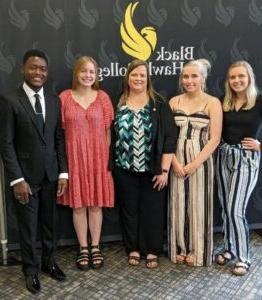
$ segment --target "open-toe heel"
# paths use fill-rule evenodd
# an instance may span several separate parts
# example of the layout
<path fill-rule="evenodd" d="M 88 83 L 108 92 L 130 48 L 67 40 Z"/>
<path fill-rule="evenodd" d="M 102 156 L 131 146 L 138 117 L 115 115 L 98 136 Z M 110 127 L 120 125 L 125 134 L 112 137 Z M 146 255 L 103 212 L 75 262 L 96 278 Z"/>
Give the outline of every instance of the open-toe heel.
<path fill-rule="evenodd" d="M 195 256 L 192 254 L 190 254 L 186 256 L 185 261 L 188 266 L 194 266 L 194 262 Z"/>
<path fill-rule="evenodd" d="M 176 264 L 185 264 L 186 262 L 186 256 L 184 255 L 178 254 L 180 255 L 176 255 Z"/>
<path fill-rule="evenodd" d="M 159 264 L 159 260 L 157 256 L 155 257 L 146 258 L 146 263 L 145 261 L 146 268 L 151 269 L 153 269 L 158 268 Z"/>
<path fill-rule="evenodd" d="M 140 259 L 141 261 L 140 255 L 129 254 L 128 257 L 128 264 L 131 266 L 138 266 L 140 263 Z"/>
<path fill-rule="evenodd" d="M 84 271 L 88 270 L 90 268 L 90 264 L 89 253 L 88 246 L 84 246 L 86 247 L 80 247 L 79 254 L 78 252 L 76 263 L 77 268 Z"/>
<path fill-rule="evenodd" d="M 99 245 L 92 245 L 91 248 L 91 254 L 90 252 L 91 258 L 91 265 L 93 269 L 97 269 L 101 268 L 104 264 L 104 258 L 100 250 Z"/>

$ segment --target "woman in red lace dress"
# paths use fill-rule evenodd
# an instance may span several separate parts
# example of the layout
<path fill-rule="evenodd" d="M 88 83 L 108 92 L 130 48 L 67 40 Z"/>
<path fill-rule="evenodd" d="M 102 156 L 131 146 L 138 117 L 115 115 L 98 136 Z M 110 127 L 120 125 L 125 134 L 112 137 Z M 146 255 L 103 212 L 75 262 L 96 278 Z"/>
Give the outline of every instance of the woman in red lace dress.
<path fill-rule="evenodd" d="M 96 269 L 103 265 L 103 257 L 99 248 L 99 244 L 102 224 L 102 207 L 114 207 L 114 197 L 113 182 L 111 174 L 108 168 L 110 137 L 110 128 L 113 118 L 113 108 L 109 96 L 103 91 L 98 88 L 98 69 L 97 64 L 93 58 L 84 56 L 77 60 L 73 72 L 73 85 L 72 90 L 66 90 L 60 93 L 62 117 L 62 124 L 65 131 L 66 148 L 68 160 L 69 174 L 69 187 L 67 193 L 58 199 L 58 203 L 70 206 L 73 210 L 73 222 L 80 246 L 80 251 L 76 263 L 78 268 L 86 270 L 91 266 Z M 90 232 L 91 242 L 91 251 L 88 246 L 88 232 Z"/>

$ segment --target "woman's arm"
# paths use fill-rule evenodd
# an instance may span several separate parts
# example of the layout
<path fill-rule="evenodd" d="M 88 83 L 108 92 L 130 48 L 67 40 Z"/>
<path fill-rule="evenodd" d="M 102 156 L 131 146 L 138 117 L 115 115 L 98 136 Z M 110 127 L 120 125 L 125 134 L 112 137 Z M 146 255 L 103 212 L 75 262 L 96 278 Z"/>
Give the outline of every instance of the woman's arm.
<path fill-rule="evenodd" d="M 113 123 L 114 117 L 114 111 L 113 107 L 112 102 L 109 96 L 105 91 L 101 90 L 99 90 L 103 112 L 106 135 L 106 140 L 109 147 L 111 144 L 111 128 Z"/>
<path fill-rule="evenodd" d="M 253 138 L 247 137 L 245 137 L 245 138 L 241 140 L 241 143 L 244 149 L 257 151 L 261 151 L 261 143 L 257 140 Z"/>
<path fill-rule="evenodd" d="M 162 170 L 162 174 L 154 176 L 152 181 L 154 182 L 153 188 L 158 188 L 158 190 L 160 190 L 164 188 L 164 187 L 168 185 L 168 175 L 172 159 L 172 158 L 174 154 L 172 153 L 166 153 L 162 154 L 161 164 Z"/>
<path fill-rule="evenodd" d="M 178 130 L 174 122 L 172 112 L 168 104 L 163 103 L 162 108 L 160 113 L 160 117 L 162 122 L 163 145 L 162 153 L 161 158 L 161 163 L 162 173 L 158 175 L 154 176 L 153 180 L 154 184 L 153 188 L 157 188 L 160 190 L 165 187 L 168 183 L 168 175 L 173 156 L 175 152 L 176 145 L 176 141 L 178 136 Z"/>
<path fill-rule="evenodd" d="M 169 105 L 173 113 L 175 110 L 176 110 L 179 97 L 182 97 L 180 96 L 176 96 L 172 98 L 171 98 L 169 102 Z"/>
<path fill-rule="evenodd" d="M 208 107 L 210 120 L 210 138 L 208 142 L 202 150 L 196 157 L 193 161 L 187 164 L 184 168 L 185 173 L 189 176 L 194 173 L 197 168 L 205 161 L 207 160 L 214 151 L 220 142 L 222 129 L 222 120 L 223 116 L 222 111 L 222 107 L 220 101 L 216 98 L 212 98 Z"/>
<path fill-rule="evenodd" d="M 109 148 L 111 144 L 111 129 L 109 128 L 107 129 L 106 130 L 106 138 Z"/>
<path fill-rule="evenodd" d="M 241 143 L 244 149 L 258 151 L 262 151 L 262 150 L 261 146 L 262 142 L 261 140 L 257 140 L 257 139 L 246 136 L 241 141 Z M 257 101 L 256 106 L 258 106 L 257 108 L 259 111 L 261 117 L 262 115 L 262 99 L 261 95 L 259 95 L 256 100 Z"/>
<path fill-rule="evenodd" d="M 172 160 L 172 166 L 174 174 L 178 177 L 184 177 L 186 174 L 184 170 L 184 166 L 179 162 L 175 154 L 174 153 Z"/>

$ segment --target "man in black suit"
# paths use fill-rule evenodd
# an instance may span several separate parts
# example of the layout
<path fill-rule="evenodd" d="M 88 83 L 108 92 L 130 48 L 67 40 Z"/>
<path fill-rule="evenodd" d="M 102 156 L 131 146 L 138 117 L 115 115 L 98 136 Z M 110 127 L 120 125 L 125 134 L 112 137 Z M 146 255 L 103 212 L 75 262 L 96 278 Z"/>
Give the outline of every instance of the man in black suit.
<path fill-rule="evenodd" d="M 22 70 L 24 81 L 23 85 L 15 91 L 0 98 L 0 145 L 1 155 L 4 163 L 6 179 L 12 190 L 15 199 L 17 216 L 20 235 L 20 243 L 23 266 L 27 289 L 33 293 L 39 292 L 41 288 L 38 276 L 40 261 L 36 251 L 36 243 L 38 223 L 41 231 L 42 249 L 41 267 L 43 271 L 53 278 L 60 281 L 65 279 L 65 275 L 55 262 L 54 253 L 56 242 L 55 226 L 56 220 L 56 197 L 63 194 L 67 186 L 68 175 L 63 132 L 61 125 L 59 99 L 55 96 L 47 93 L 43 86 L 46 81 L 48 73 L 48 59 L 42 51 L 36 50 L 29 50 L 24 56 Z"/>

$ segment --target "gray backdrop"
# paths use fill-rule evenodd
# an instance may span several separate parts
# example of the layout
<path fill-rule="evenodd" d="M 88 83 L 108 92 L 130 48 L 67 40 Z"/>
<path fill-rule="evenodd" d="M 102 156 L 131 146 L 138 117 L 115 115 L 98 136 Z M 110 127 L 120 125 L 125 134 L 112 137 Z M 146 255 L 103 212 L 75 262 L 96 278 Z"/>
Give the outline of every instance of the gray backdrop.
<path fill-rule="evenodd" d="M 46 52 L 50 60 L 50 74 L 48 84 L 49 88 L 58 93 L 64 89 L 71 87 L 72 67 L 76 58 L 82 55 L 91 55 L 97 60 L 101 69 L 101 87 L 109 93 L 114 105 L 121 90 L 121 76 L 127 64 L 134 58 L 124 51 L 121 45 L 123 39 L 120 34 L 120 25 L 122 21 L 127 33 L 132 35 L 130 25 L 125 18 L 125 12 L 129 4 L 137 1 L 117 0 L 0 0 L 0 94 L 18 86 L 21 82 L 20 70 L 22 54 L 30 48 L 39 48 Z M 153 27 L 157 38 L 156 46 L 151 48 L 151 53 L 148 58 L 152 65 L 152 77 L 155 89 L 164 95 L 167 99 L 176 94 L 179 69 L 187 59 L 203 57 L 209 59 L 212 64 L 212 72 L 208 81 L 208 88 L 210 93 L 218 97 L 222 95 L 225 72 L 229 64 L 233 61 L 243 59 L 248 60 L 254 68 L 258 86 L 261 86 L 262 76 L 261 44 L 262 30 L 262 0 L 148 0 L 140 0 L 135 9 L 132 22 L 141 39 L 141 43 L 151 46 L 146 37 L 141 30 L 149 26 Z M 250 222 L 256 227 L 262 226 L 262 204 L 261 175 L 258 184 L 249 205 L 248 214 Z M 104 239 L 110 240 L 119 238 L 119 228 L 116 210 L 106 210 L 103 235 Z M 68 243 L 74 236 L 72 227 L 70 210 L 66 208 L 60 208 L 60 224 L 62 240 Z M 15 244 L 18 238 L 16 222 L 12 201 L 7 196 L 8 235 L 10 244 Z M 220 225 L 219 206 L 216 201 L 215 206 L 215 226 Z"/>

